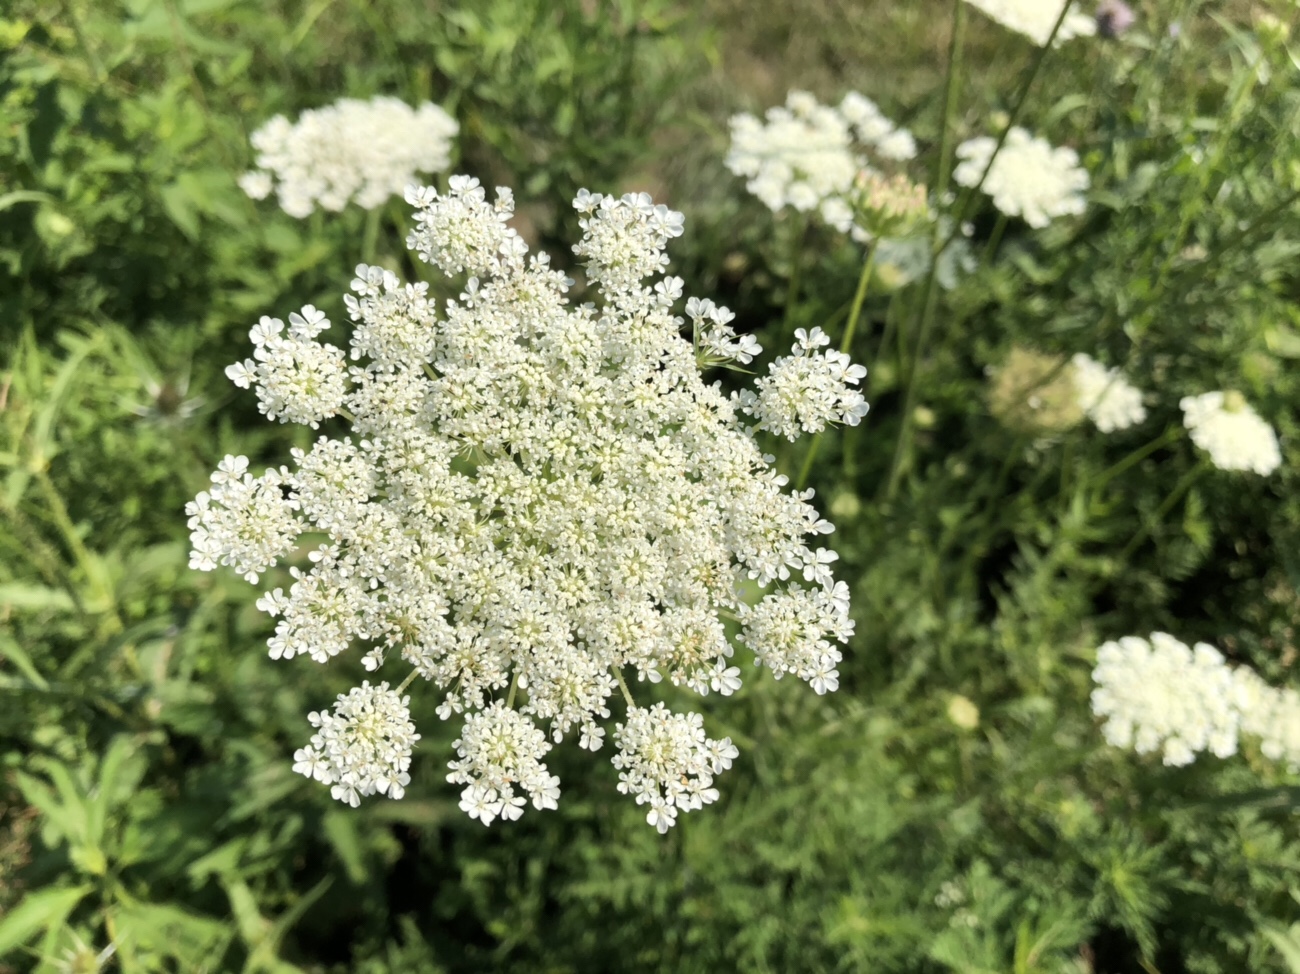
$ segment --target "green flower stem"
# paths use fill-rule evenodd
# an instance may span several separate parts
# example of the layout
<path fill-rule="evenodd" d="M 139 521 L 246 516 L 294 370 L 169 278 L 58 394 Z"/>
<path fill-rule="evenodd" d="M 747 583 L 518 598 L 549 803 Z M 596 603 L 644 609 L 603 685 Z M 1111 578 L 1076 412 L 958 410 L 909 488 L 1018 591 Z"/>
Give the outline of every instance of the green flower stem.
<path fill-rule="evenodd" d="M 870 245 L 867 256 L 863 264 L 840 351 L 849 354 L 874 267 L 878 248 Z M 802 490 L 810 473 L 825 431 L 818 432 L 814 437 L 805 456 L 795 487 L 796 491 Z"/>
<path fill-rule="evenodd" d="M 1183 498 L 1207 467 L 1202 459 L 1186 472 L 1149 521 L 1145 522 L 1121 552 L 1116 560 L 1120 563 L 1125 562 L 1151 534 L 1153 525 L 1158 525 Z"/>
<path fill-rule="evenodd" d="M 635 708 L 635 702 L 620 670 L 615 668 L 613 671 L 622 694 L 629 709 Z"/>
<path fill-rule="evenodd" d="M 1005 213 L 1000 212 L 986 247 L 983 259 L 984 266 L 991 265 L 996 256 L 1009 219 Z"/>
<path fill-rule="evenodd" d="M 513 708 L 517 690 L 519 683 L 519 675 L 516 671 L 512 678 L 506 701 L 506 708 Z"/>
<path fill-rule="evenodd" d="M 363 231 L 361 249 L 360 262 L 367 265 L 373 264 L 375 259 L 381 221 L 386 207 L 381 205 L 367 211 Z"/>
<path fill-rule="evenodd" d="M 412 670 L 397 688 L 395 692 L 400 695 L 406 690 L 419 674 L 417 670 Z M 512 684 L 511 693 L 513 696 L 513 686 Z"/>
<path fill-rule="evenodd" d="M 1134 451 L 1095 478 L 1087 482 L 1086 487 L 1091 490 L 1098 490 L 1112 479 L 1146 458 L 1162 447 L 1180 438 L 1181 434 L 1181 428 L 1177 426 L 1171 426 L 1162 434 L 1150 442 Z"/>
<path fill-rule="evenodd" d="M 790 272 L 785 299 L 782 332 L 782 339 L 793 335 L 794 310 L 797 303 L 800 285 L 803 243 L 809 223 L 809 219 L 803 219 L 791 239 Z"/>
<path fill-rule="evenodd" d="M 916 388 L 915 378 L 933 320 L 937 298 L 937 267 L 940 254 L 953 239 L 951 235 L 935 251 L 928 271 L 921 323 L 915 346 L 915 353 L 908 371 L 902 423 L 891 466 L 886 495 L 891 498 L 895 495 L 910 443 Z M 954 0 L 952 32 L 946 76 L 940 151 L 935 186 L 936 197 L 942 198 L 947 192 L 952 170 L 954 129 L 966 19 L 966 0 Z M 939 232 L 936 224 L 936 238 Z"/>

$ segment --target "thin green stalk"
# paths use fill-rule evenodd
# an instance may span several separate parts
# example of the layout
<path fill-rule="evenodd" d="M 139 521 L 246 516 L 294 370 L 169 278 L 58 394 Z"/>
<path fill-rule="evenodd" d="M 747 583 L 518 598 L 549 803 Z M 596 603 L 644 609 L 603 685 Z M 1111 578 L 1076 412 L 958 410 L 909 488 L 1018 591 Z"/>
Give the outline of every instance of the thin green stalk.
<path fill-rule="evenodd" d="M 1009 219 L 1007 214 L 1000 212 L 986 247 L 983 259 L 984 266 L 991 265 L 996 255 Z"/>
<path fill-rule="evenodd" d="M 395 693 L 400 695 L 406 690 L 419 674 L 417 670 L 412 670 L 396 689 Z"/>
<path fill-rule="evenodd" d="M 841 345 L 840 351 L 846 354 L 850 353 L 852 342 L 859 320 L 875 264 L 878 247 L 869 245 L 868 253 L 859 278 L 844 336 Z"/>
<path fill-rule="evenodd" d="M 782 338 L 793 335 L 793 318 L 799 292 L 802 260 L 803 240 L 807 232 L 808 220 L 802 220 L 792 238 L 790 260 L 790 276 L 788 281 L 783 320 Z"/>
<path fill-rule="evenodd" d="M 80 19 L 71 0 L 60 0 L 60 5 L 71 26 L 78 43 L 91 68 L 94 80 L 98 83 L 103 82 L 107 74 L 103 62 L 90 45 L 86 36 Z"/>
<path fill-rule="evenodd" d="M 1162 434 L 1142 447 L 1134 451 L 1099 475 L 1088 482 L 1086 486 L 1091 490 L 1098 489 L 1123 472 L 1149 456 L 1157 450 L 1179 438 L 1181 434 L 1180 428 L 1172 425 Z"/>
<path fill-rule="evenodd" d="M 1117 559 L 1119 563 L 1125 562 L 1137 549 L 1141 544 L 1151 536 L 1152 526 L 1160 524 L 1164 518 L 1182 499 L 1205 470 L 1205 461 L 1200 461 L 1183 476 L 1149 521 L 1145 522 L 1121 552 Z"/>
<path fill-rule="evenodd" d="M 509 709 L 513 708 L 519 681 L 519 674 L 516 672 L 513 676 L 509 689 L 505 706 Z"/>
<path fill-rule="evenodd" d="M 361 248 L 361 263 L 370 265 L 374 262 L 382 216 L 384 210 L 384 206 L 376 206 L 368 211 L 365 220 Z"/>
<path fill-rule="evenodd" d="M 891 466 L 886 495 L 892 498 L 896 492 L 905 455 L 909 447 L 916 391 L 916 373 L 933 320 L 938 288 L 937 269 L 940 253 L 948 242 L 944 242 L 935 252 L 928 271 L 921 323 L 915 346 L 915 354 L 908 372 L 902 423 Z M 946 76 L 940 151 L 935 185 L 937 197 L 941 198 L 946 194 L 952 171 L 954 128 L 966 18 L 965 0 L 954 0 L 953 25 Z"/>
<path fill-rule="evenodd" d="M 635 708 L 635 703 L 628 687 L 620 670 L 616 668 L 613 671 L 622 694 L 629 709 Z"/>

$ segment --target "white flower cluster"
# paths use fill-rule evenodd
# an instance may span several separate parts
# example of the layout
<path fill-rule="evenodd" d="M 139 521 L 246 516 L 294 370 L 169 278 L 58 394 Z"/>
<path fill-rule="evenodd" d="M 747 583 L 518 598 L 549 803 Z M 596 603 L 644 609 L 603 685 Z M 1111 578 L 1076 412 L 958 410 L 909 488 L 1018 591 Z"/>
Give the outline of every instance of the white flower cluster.
<path fill-rule="evenodd" d="M 375 208 L 416 180 L 416 174 L 445 171 L 449 163 L 451 142 L 459 126 L 441 107 L 427 102 L 414 109 L 399 99 L 380 95 L 368 101 L 344 98 L 327 107 L 304 111 L 295 124 L 278 114 L 251 135 L 257 169 L 244 174 L 238 182 L 253 199 L 263 199 L 274 191 L 284 212 L 302 219 L 318 208 L 339 212 L 352 200 L 365 209 Z"/>
<path fill-rule="evenodd" d="M 688 299 L 681 317 L 682 280 L 662 277 L 667 240 L 681 233 L 681 216 L 639 194 L 616 198 L 583 192 L 575 202 L 585 235 L 576 247 L 601 303 L 570 306 L 567 280 L 508 226 L 514 203 L 507 189 L 490 202 L 476 180 L 453 176 L 448 194 L 416 187 L 406 194 L 418 213 L 408 247 L 449 274 L 469 274 L 458 298 L 441 303 L 383 269 L 360 266 L 345 304 L 353 323 L 347 369 L 338 350 L 315 343 L 325 319 L 317 309 L 254 327 L 255 358 L 230 368 L 233 381 L 255 388 L 267 417 L 307 424 L 350 422 L 352 435 L 323 434 L 309 450 L 293 450 L 294 464 L 251 477 L 244 457 L 228 457 L 188 509 L 196 569 L 230 565 L 250 580 L 289 555 L 292 584 L 263 594 L 257 606 L 278 619 L 268 648 L 275 659 L 305 655 L 319 662 L 356 651 L 369 671 L 401 664 L 441 690 L 440 717 L 464 716 L 450 779 L 465 786 L 461 807 L 484 824 L 556 804 L 559 781 L 541 764 L 548 744 L 575 732 L 582 748 L 600 749 L 611 696 L 622 693 L 629 708 L 618 764 L 661 826 L 712 796 L 711 779 L 735 755 L 729 744 L 699 737 L 700 718 L 636 708 L 627 677 L 727 695 L 742 685 L 722 616 L 740 619 L 739 640 L 776 674 L 793 673 L 821 694 L 837 686 L 838 648 L 853 633 L 847 586 L 832 577 L 833 552 L 806 542 L 834 529 L 809 503 L 814 491 L 789 492 L 742 417 L 746 407 L 782 434 L 860 419 L 867 406 L 852 386 L 864 374 L 813 332 L 746 399 L 703 382 L 698 363 L 748 362 L 760 349 L 731 327 L 732 313 L 706 300 Z M 324 736 L 302 760 L 339 781 L 347 801 L 377 776 L 342 783 L 349 764 L 325 751 Z M 738 594 L 746 577 L 769 591 L 753 608 Z M 302 533 L 324 537 L 304 557 L 294 551 Z"/>
<path fill-rule="evenodd" d="M 1072 373 L 1077 392 L 1079 406 L 1101 432 L 1107 433 L 1125 429 L 1144 421 L 1147 415 L 1140 390 L 1130 384 L 1117 369 L 1109 369 L 1083 352 L 1072 357 Z"/>
<path fill-rule="evenodd" d="M 1064 8 L 1071 0 L 966 0 L 969 4 L 1005 27 L 1028 37 L 1041 47 L 1048 43 L 1052 31 Z M 1057 35 L 1057 42 L 1081 36 L 1091 36 L 1096 33 L 1097 27 L 1095 18 L 1081 12 L 1071 11 L 1066 16 Z"/>
<path fill-rule="evenodd" d="M 847 354 L 836 351 L 818 351 L 831 340 L 818 326 L 809 331 L 796 329 L 796 343 L 791 356 L 777 358 L 769 367 L 769 375 L 755 381 L 756 390 L 743 390 L 738 397 L 743 411 L 759 420 L 758 427 L 794 441 L 803 432 L 818 433 L 832 421 L 856 427 L 867 413 L 868 405 L 860 392 L 854 388 L 867 373 L 865 367 L 851 364 Z"/>
<path fill-rule="evenodd" d="M 618 788 L 621 793 L 634 795 L 637 803 L 650 805 L 646 820 L 662 834 L 675 824 L 678 812 L 689 812 L 717 800 L 719 793 L 713 786 L 713 777 L 730 767 L 738 752 L 729 738 L 713 740 L 706 737 L 701 714 L 673 714 L 661 702 L 648 709 L 629 707 L 626 722 L 617 724 L 615 736 L 618 752 L 613 759 L 614 766 L 620 770 Z"/>
<path fill-rule="evenodd" d="M 526 793 L 538 809 L 556 809 L 559 795 L 559 777 L 550 775 L 541 759 L 551 748 L 546 736 L 532 721 L 498 700 L 483 710 L 467 715 L 460 739 L 453 743 L 461 760 L 448 763 L 453 772 L 446 777 L 449 782 L 468 785 L 463 791 L 460 808 L 487 826 L 499 815 L 503 820 L 515 820 L 522 816 L 526 798 L 515 793 L 516 786 Z"/>
<path fill-rule="evenodd" d="M 785 106 L 769 107 L 763 120 L 745 112 L 730 119 L 731 145 L 724 163 L 731 172 L 748 180 L 747 188 L 775 213 L 789 206 L 800 212 L 819 211 L 823 220 L 843 233 L 854 232 L 856 239 L 866 239 L 867 231 L 855 226 L 855 181 L 860 173 L 873 171 L 871 157 L 896 163 L 914 158 L 917 146 L 910 132 L 893 124 L 870 99 L 856 92 L 847 93 L 837 108 L 820 104 L 815 97 L 804 91 L 790 91 Z"/>
<path fill-rule="evenodd" d="M 1239 393 L 1215 391 L 1184 398 L 1179 402 L 1184 414 L 1184 423 L 1194 443 L 1209 454 L 1212 462 L 1220 470 L 1248 470 L 1264 476 L 1271 473 L 1281 465 L 1280 447 L 1275 431 L 1244 400 Z"/>
<path fill-rule="evenodd" d="M 1022 217 L 1031 227 L 1044 228 L 1056 217 L 1083 214 L 1086 209 L 1084 193 L 1091 184 L 1087 170 L 1080 166 L 1077 152 L 1065 147 L 1054 148 L 1045 140 L 1033 136 L 1023 128 L 1012 127 L 995 158 L 996 140 L 991 137 L 978 137 L 962 143 L 956 151 L 960 161 L 953 171 L 953 178 L 960 186 L 975 187 L 988 168 L 981 190 L 991 196 L 998 210 L 1007 216 Z"/>
<path fill-rule="evenodd" d="M 1192 648 L 1166 633 L 1152 633 L 1149 640 L 1132 636 L 1105 643 L 1098 650 L 1091 701 L 1094 713 L 1106 719 L 1102 733 L 1111 745 L 1133 749 L 1140 754 L 1162 751 L 1164 764 L 1178 767 L 1192 763 L 1198 753 L 1208 751 L 1223 759 L 1237 753 L 1240 734 L 1260 737 L 1262 753 L 1271 760 L 1286 762 L 1293 770 L 1300 766 L 1300 695 L 1293 690 L 1272 688 L 1246 666 L 1231 667 L 1214 647 L 1200 642 Z"/>
<path fill-rule="evenodd" d="M 384 682 L 373 688 L 368 681 L 339 697 L 333 712 L 312 712 L 308 721 L 319 730 L 311 738 L 309 745 L 294 754 L 294 771 L 331 786 L 332 797 L 357 807 L 361 797 L 379 793 L 400 800 L 410 779 L 408 772 L 412 747 L 421 738 L 410 719 L 408 697 L 401 696 Z"/>

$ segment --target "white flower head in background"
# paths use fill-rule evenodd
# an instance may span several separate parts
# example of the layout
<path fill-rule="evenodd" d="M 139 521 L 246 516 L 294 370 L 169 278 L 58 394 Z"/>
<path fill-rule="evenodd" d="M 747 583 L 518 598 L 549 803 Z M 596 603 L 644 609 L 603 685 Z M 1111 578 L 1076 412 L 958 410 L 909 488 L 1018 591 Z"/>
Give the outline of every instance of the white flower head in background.
<path fill-rule="evenodd" d="M 1093 672 L 1092 710 L 1106 720 L 1102 734 L 1112 746 L 1134 749 L 1139 754 L 1161 751 L 1165 765 L 1180 766 L 1192 763 L 1197 753 L 1208 750 L 1223 759 L 1236 753 L 1240 716 L 1233 704 L 1233 675 L 1221 654 L 1209 644 L 1199 643 L 1193 649 L 1168 634 L 1156 632 L 1148 640 L 1132 636 L 1105 643 L 1097 650 L 1097 665 Z"/>
<path fill-rule="evenodd" d="M 1259 738 L 1260 753 L 1269 760 L 1285 763 L 1293 773 L 1300 768 L 1300 695 L 1293 689 L 1269 687 L 1249 666 L 1228 664 L 1217 649 L 1202 642 L 1191 648 L 1168 634 L 1156 632 L 1147 639 L 1131 636 L 1105 643 L 1098 649 L 1091 709 L 1104 720 L 1103 735 L 1110 744 L 1142 754 L 1161 751 L 1165 765 L 1180 766 L 1192 763 L 1198 753 L 1208 751 L 1223 759 L 1236 754 L 1241 735 Z"/>
<path fill-rule="evenodd" d="M 1107 433 L 1125 429 L 1144 421 L 1147 414 L 1143 404 L 1141 391 L 1127 382 L 1117 369 L 1109 369 L 1083 352 L 1072 357 L 1073 377 L 1078 395 L 1079 405 L 1101 432 Z"/>
<path fill-rule="evenodd" d="M 991 137 L 978 137 L 962 143 L 956 151 L 960 160 L 952 175 L 958 185 L 975 187 L 988 168 L 981 190 L 990 196 L 999 211 L 1007 216 L 1023 218 L 1031 227 L 1044 228 L 1056 217 L 1083 214 L 1087 208 L 1084 195 L 1090 184 L 1088 172 L 1080 165 L 1077 152 L 1065 147 L 1053 148 L 1047 141 L 1033 136 L 1021 127 L 1012 127 L 995 158 L 996 140 Z"/>
<path fill-rule="evenodd" d="M 966 0 L 969 4 L 1005 27 L 1028 37 L 1040 47 L 1047 44 L 1053 29 L 1063 10 L 1071 0 Z M 1068 12 L 1055 39 L 1059 42 L 1077 37 L 1095 35 L 1097 28 L 1096 18 L 1075 10 Z"/>
<path fill-rule="evenodd" d="M 1260 475 L 1270 475 L 1281 463 L 1281 454 L 1276 432 L 1245 401 L 1241 394 L 1234 391 L 1215 391 L 1184 398 L 1179 402 L 1184 414 L 1184 423 L 1196 445 L 1207 452 L 1216 468 L 1233 471 L 1252 471 Z"/>
<path fill-rule="evenodd" d="M 307 425 L 350 423 L 350 435 L 325 429 L 312 448 L 292 450 L 293 465 L 251 475 L 246 457 L 227 457 L 188 509 L 194 569 L 231 566 L 251 582 L 289 556 L 291 584 L 265 592 L 256 605 L 278 620 L 268 648 L 276 660 L 304 656 L 321 663 L 354 652 L 369 672 L 403 670 L 397 690 L 363 684 L 313 720 L 319 731 L 297 757 L 298 770 L 330 785 L 349 804 L 372 792 L 397 797 L 406 788 L 412 732 L 403 691 L 417 678 L 436 687 L 438 716 L 463 723 L 448 779 L 462 786 L 461 809 L 485 824 L 557 805 L 560 783 L 543 762 L 552 744 L 570 736 L 591 752 L 604 746 L 611 697 L 622 696 L 628 713 L 616 733 L 621 788 L 649 807 L 649 822 L 661 831 L 716 797 L 713 780 L 736 756 L 730 740 L 705 737 L 702 716 L 634 702 L 630 684 L 668 682 L 699 695 L 735 693 L 743 684 L 724 617 L 741 622 L 737 640 L 778 677 L 790 672 L 823 694 L 838 686 L 839 646 L 853 633 L 848 586 L 834 579 L 835 553 L 812 540 L 834 530 L 810 503 L 813 490 L 790 492 L 742 418 L 746 409 L 781 436 L 859 420 L 867 405 L 854 387 L 864 374 L 814 329 L 745 397 L 704 381 L 700 365 L 749 362 L 760 351 L 753 339 L 736 333 L 731 312 L 706 299 L 684 298 L 682 279 L 664 276 L 667 242 L 682 233 L 682 217 L 640 193 L 616 198 L 581 191 L 574 203 L 584 235 L 574 248 L 600 301 L 573 307 L 566 296 L 572 282 L 529 249 L 509 225 L 514 203 L 508 189 L 489 200 L 476 179 L 454 175 L 446 195 L 426 186 L 406 192 L 417 214 L 407 247 L 448 275 L 468 275 L 456 300 L 435 301 L 426 284 L 404 284 L 391 271 L 360 265 L 345 304 L 353 325 L 348 352 L 318 342 L 326 315 L 310 305 L 284 322 L 266 317 L 251 331 L 254 356 L 227 369 L 232 382 L 255 391 L 268 419 Z M 767 590 L 755 607 L 739 594 L 746 579 Z M 304 533 L 317 539 L 301 553 Z"/>
<path fill-rule="evenodd" d="M 274 191 L 284 212 L 300 219 L 318 209 L 341 211 L 350 201 L 371 210 L 419 180 L 416 173 L 438 173 L 449 166 L 451 144 L 459 125 L 439 106 L 426 102 L 415 109 L 394 97 L 378 96 L 368 101 L 345 98 L 323 108 L 304 111 L 294 124 L 282 115 L 273 117 L 250 136 L 257 168 L 240 176 L 239 185 L 253 199 L 263 199 Z"/>
<path fill-rule="evenodd" d="M 801 212 L 818 212 L 826 223 L 845 233 L 853 231 L 856 239 L 868 239 L 867 231 L 854 225 L 855 183 L 862 173 L 874 171 L 873 161 L 902 163 L 916 156 L 916 142 L 909 132 L 890 121 L 873 101 L 856 92 L 847 93 L 838 107 L 823 105 L 807 92 L 791 91 L 784 106 L 769 107 L 763 120 L 745 112 L 730 119 L 731 145 L 724 164 L 732 172 L 747 179 L 747 188 L 775 213 L 789 207 Z"/>

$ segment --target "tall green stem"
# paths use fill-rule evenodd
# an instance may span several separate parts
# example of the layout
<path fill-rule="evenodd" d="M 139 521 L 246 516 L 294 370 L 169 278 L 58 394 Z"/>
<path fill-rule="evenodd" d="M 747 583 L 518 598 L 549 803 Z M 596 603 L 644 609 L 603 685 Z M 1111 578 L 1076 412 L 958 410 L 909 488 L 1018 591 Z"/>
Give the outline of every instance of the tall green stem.
<path fill-rule="evenodd" d="M 910 441 L 916 390 L 916 373 L 932 323 L 937 299 L 938 280 L 937 269 L 940 256 L 948 241 L 944 241 L 935 250 L 928 273 L 921 323 L 915 346 L 915 354 L 909 367 L 902 423 L 891 466 L 886 495 L 892 498 L 896 491 Z M 952 173 L 954 128 L 966 18 L 966 0 L 954 0 L 953 23 L 946 78 L 940 151 L 935 182 L 936 194 L 940 199 L 946 194 Z M 940 231 L 936 223 L 936 243 Z"/>
<path fill-rule="evenodd" d="M 783 339 L 793 334 L 794 310 L 798 300 L 802 260 L 803 240 L 807 232 L 808 220 L 801 220 L 791 240 L 790 271 L 785 302 L 782 337 Z"/>
<path fill-rule="evenodd" d="M 1118 563 L 1124 563 L 1151 534 L 1153 526 L 1161 524 L 1165 517 L 1184 496 L 1205 470 L 1205 461 L 1200 461 L 1184 475 L 1155 513 L 1130 540 L 1117 558 Z"/>

